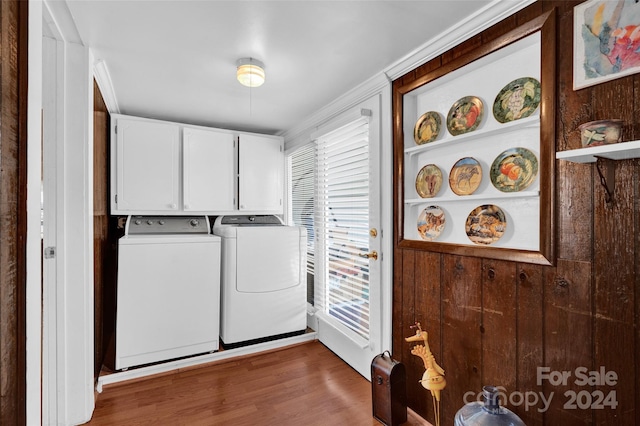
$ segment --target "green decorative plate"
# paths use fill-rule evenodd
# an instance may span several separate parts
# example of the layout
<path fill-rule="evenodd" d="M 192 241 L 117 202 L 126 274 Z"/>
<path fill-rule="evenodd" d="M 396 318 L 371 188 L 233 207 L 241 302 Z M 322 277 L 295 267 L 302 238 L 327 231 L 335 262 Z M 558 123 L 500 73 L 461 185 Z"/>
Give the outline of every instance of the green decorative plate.
<path fill-rule="evenodd" d="M 441 121 L 440 114 L 434 111 L 430 111 L 423 114 L 418 120 L 414 128 L 414 139 L 417 145 L 425 144 L 436 140 L 441 130 Z"/>
<path fill-rule="evenodd" d="M 445 227 L 446 223 L 445 212 L 438 206 L 429 206 L 424 209 L 419 216 L 417 223 L 417 228 L 421 238 L 427 241 L 434 241 L 441 234 Z"/>
<path fill-rule="evenodd" d="M 488 204 L 479 206 L 470 212 L 466 220 L 465 229 L 467 235 L 472 242 L 479 245 L 489 245 L 499 240 L 503 235 L 506 230 L 507 225 L 506 216 L 500 207 Z"/>
<path fill-rule="evenodd" d="M 417 175 L 415 184 L 418 195 L 423 198 L 431 198 L 437 195 L 441 188 L 443 178 L 442 173 L 438 166 L 432 164 L 428 164 L 421 169 Z"/>
<path fill-rule="evenodd" d="M 480 98 L 473 96 L 466 96 L 454 103 L 450 109 L 447 118 L 447 128 L 450 134 L 454 136 L 462 134 L 476 130 L 482 121 L 484 110 L 483 102 Z"/>
<path fill-rule="evenodd" d="M 503 88 L 497 95 L 493 105 L 493 114 L 498 122 L 504 123 L 527 117 L 534 113 L 540 104 L 541 94 L 540 82 L 534 78 L 528 77 L 524 77 L 512 81 Z"/>
<path fill-rule="evenodd" d="M 517 192 L 526 189 L 536 178 L 538 171 L 538 161 L 534 153 L 527 149 L 518 147 L 509 149 L 498 155 L 493 162 L 490 171 L 490 179 L 495 188 L 503 192 Z"/>

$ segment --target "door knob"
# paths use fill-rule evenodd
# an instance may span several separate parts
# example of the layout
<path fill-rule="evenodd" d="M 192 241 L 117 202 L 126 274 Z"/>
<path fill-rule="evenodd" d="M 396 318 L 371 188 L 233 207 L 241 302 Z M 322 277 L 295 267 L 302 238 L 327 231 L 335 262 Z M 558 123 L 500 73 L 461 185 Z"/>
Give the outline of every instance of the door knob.
<path fill-rule="evenodd" d="M 375 260 L 379 259 L 378 258 L 378 254 L 375 250 L 370 253 L 359 253 L 359 256 L 365 258 L 372 258 Z"/>

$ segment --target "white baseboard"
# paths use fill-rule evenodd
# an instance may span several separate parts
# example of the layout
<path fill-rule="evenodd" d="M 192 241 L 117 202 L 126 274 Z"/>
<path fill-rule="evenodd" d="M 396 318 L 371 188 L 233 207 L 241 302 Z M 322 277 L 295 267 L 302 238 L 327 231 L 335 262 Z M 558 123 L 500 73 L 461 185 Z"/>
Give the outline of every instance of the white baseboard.
<path fill-rule="evenodd" d="M 110 374 L 99 377 L 96 386 L 97 392 L 101 393 L 104 386 L 135 379 L 151 376 L 156 374 L 177 371 L 186 368 L 223 360 L 279 349 L 298 344 L 316 340 L 317 336 L 317 332 L 310 332 L 304 334 L 257 344 L 192 357 L 153 365 Z"/>

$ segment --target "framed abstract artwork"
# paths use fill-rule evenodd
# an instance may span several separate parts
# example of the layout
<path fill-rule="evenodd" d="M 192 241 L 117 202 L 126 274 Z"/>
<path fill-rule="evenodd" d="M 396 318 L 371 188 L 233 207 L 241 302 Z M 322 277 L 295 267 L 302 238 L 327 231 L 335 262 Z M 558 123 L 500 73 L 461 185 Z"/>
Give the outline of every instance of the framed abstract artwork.
<path fill-rule="evenodd" d="M 590 0 L 576 6 L 574 10 L 574 42 L 573 89 L 577 90 L 586 87 L 640 72 L 640 3 L 635 0 Z"/>

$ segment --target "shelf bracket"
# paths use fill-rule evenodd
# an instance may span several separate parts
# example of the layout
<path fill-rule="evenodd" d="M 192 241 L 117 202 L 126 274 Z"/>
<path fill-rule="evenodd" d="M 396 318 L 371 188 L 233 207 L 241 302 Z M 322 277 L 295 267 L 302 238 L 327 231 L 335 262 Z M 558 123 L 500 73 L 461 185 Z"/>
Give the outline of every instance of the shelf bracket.
<path fill-rule="evenodd" d="M 613 197 L 615 189 L 615 162 L 603 157 L 596 156 L 596 168 L 598 172 L 600 178 L 600 182 L 605 191 L 605 202 L 608 204 L 613 202 Z"/>

